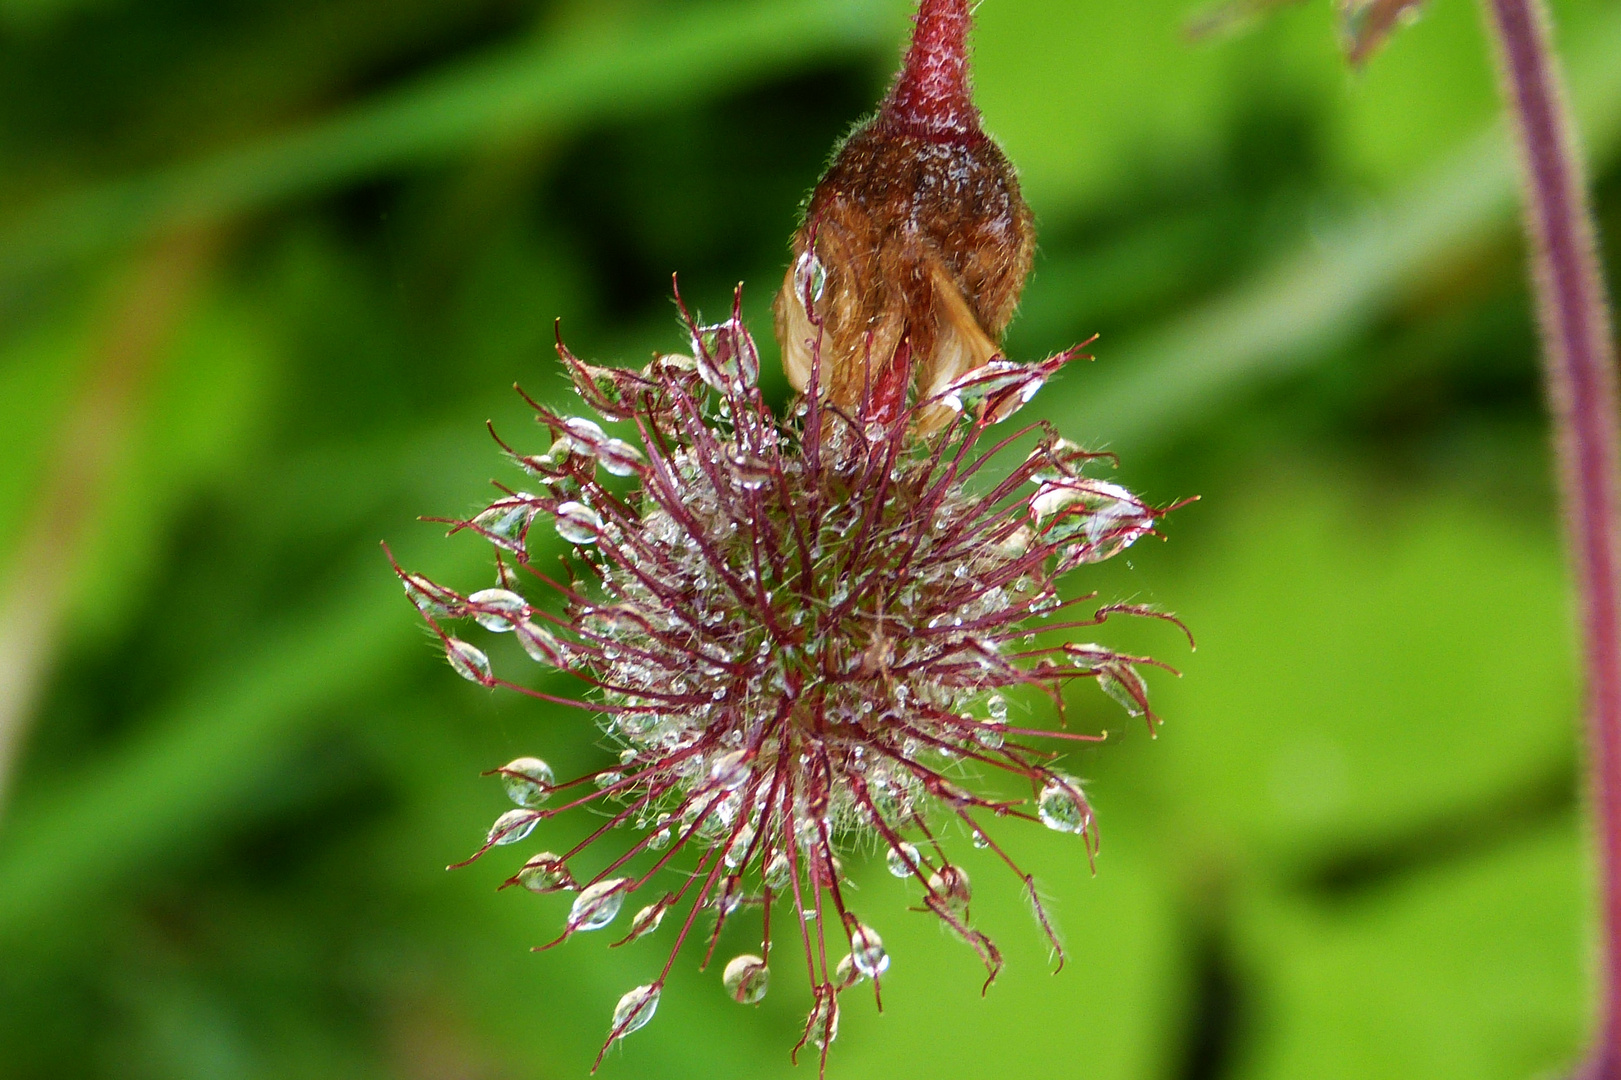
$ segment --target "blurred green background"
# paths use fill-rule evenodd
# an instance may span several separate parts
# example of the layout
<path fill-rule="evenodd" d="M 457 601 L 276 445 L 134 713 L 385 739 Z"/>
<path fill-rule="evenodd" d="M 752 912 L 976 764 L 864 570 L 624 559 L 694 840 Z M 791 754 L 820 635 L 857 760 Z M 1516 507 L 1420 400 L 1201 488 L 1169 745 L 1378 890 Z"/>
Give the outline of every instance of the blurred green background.
<path fill-rule="evenodd" d="M 600 934 L 531 955 L 561 924 L 563 900 L 493 891 L 522 857 L 507 850 L 451 875 L 504 803 L 482 770 L 533 753 L 571 774 L 603 760 L 590 718 L 456 680 L 404 601 L 377 545 L 468 589 L 490 577 L 483 545 L 415 519 L 482 506 L 490 476 L 512 481 L 481 425 L 541 445 L 510 383 L 560 403 L 566 391 L 547 343 L 558 315 L 580 355 L 633 363 L 680 344 L 667 285 L 713 313 L 741 278 L 761 336 L 798 204 L 837 137 L 877 99 L 902 47 L 903 0 L 0 0 L 0 1078 L 563 1078 L 584 1076 L 619 995 L 658 969 L 659 942 L 609 952 Z M 851 994 L 829 1071 L 842 1080 L 1040 1076 L 1117 1080 L 1515 1079 L 1550 1074 L 1580 1050 L 1591 1009 L 1593 936 L 1570 616 L 1509 162 L 1498 134 L 1490 58 L 1473 3 L 1438 0 L 1360 75 L 1343 69 L 1326 0 L 1292 7 L 1240 36 L 1192 46 L 1181 36 L 1190 0 L 986 0 L 979 9 L 977 80 L 986 122 L 1021 168 L 1043 245 L 1009 352 L 1031 359 L 1099 331 L 1095 353 L 1036 400 L 1071 438 L 1122 454 L 1121 480 L 1155 501 L 1204 497 L 1083 586 L 1179 612 L 1200 638 L 1193 656 L 1170 627 L 1109 627 L 1105 640 L 1162 654 L 1186 677 L 1149 676 L 1166 724 L 1157 742 L 1081 686 L 1075 717 L 1120 736 L 1069 760 L 1091 784 L 1105 843 L 1094 878 L 1074 840 L 1012 823 L 998 834 L 1037 872 L 1073 958 L 1056 977 L 1015 882 L 969 850 L 979 920 L 1008 953 L 1008 971 L 982 1000 L 978 965 L 878 866 L 851 859 L 864 913 L 891 946 L 883 1015 Z M 787 1060 L 809 1002 L 787 974 L 759 1008 L 736 1007 L 687 953 L 654 1022 L 607 1057 L 605 1078 L 814 1076 Z M 1555 2 L 1609 251 L 1621 251 L 1621 5 L 1614 0 Z M 577 839 L 589 818 L 547 824 L 523 852 Z"/>

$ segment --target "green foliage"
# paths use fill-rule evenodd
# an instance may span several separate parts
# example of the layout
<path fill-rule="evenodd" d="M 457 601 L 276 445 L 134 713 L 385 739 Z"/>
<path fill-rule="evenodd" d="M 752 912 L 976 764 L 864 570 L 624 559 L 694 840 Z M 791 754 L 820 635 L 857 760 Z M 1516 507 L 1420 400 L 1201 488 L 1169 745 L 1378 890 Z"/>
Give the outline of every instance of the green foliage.
<path fill-rule="evenodd" d="M 567 387 L 547 349 L 555 316 L 583 356 L 631 363 L 679 344 L 666 292 L 672 271 L 692 304 L 718 312 L 738 279 L 761 337 L 798 203 L 834 141 L 878 96 L 906 23 L 899 0 L 482 3 L 14 0 L 0 5 L 0 193 L 0 606 L 28 537 L 45 528 L 70 558 L 23 752 L 0 815 L 0 1077 L 582 1076 L 620 993 L 650 976 L 655 944 L 610 951 L 588 937 L 537 957 L 564 915 L 562 900 L 493 891 L 515 864 L 501 855 L 451 875 L 503 802 L 481 771 L 528 752 L 571 774 L 605 762 L 589 717 L 469 686 L 447 671 L 390 576 L 377 540 L 435 576 L 475 587 L 489 572 L 481 546 L 414 519 L 479 506 L 486 477 L 517 483 L 480 428 L 487 417 L 517 446 L 534 441 L 511 381 L 556 402 Z M 975 914 L 1008 953 L 1008 971 L 982 1000 L 978 964 L 856 852 L 849 861 L 894 959 L 880 1016 L 853 993 L 830 1068 L 843 1077 L 1081 1075 L 1098 1079 L 1528 1077 L 1570 1060 L 1583 1040 L 1590 992 L 1588 862 L 1576 791 L 1578 716 L 1569 617 L 1512 199 L 1475 12 L 1460 0 L 1438 0 L 1358 76 L 1342 70 L 1327 4 L 1292 7 L 1244 37 L 1189 46 L 1179 35 L 1190 3 L 1000 0 L 982 6 L 977 78 L 988 123 L 1023 168 L 1044 245 L 1010 348 L 1028 358 L 1102 330 L 1095 365 L 1074 365 L 1037 403 L 1073 438 L 1122 451 L 1121 479 L 1159 499 L 1204 496 L 1096 581 L 1105 598 L 1153 602 L 1186 618 L 1201 648 L 1151 685 L 1167 726 L 1153 743 L 1084 687 L 1070 722 L 1112 738 L 1069 758 L 1096 798 L 1105 846 L 1094 878 L 1073 842 L 1011 821 L 998 831 L 1052 899 L 1072 960 L 1055 976 L 1014 881 L 975 858 Z M 652 1023 L 607 1059 L 605 1076 L 787 1076 L 806 1001 L 787 964 L 761 1007 L 741 1009 L 685 955 Z M 83 488 L 85 528 L 39 518 L 76 445 L 61 433 L 110 360 L 120 293 L 182 229 L 202 229 L 212 245 L 126 407 L 127 435 Z M 1621 18 L 1600 0 L 1557 4 L 1606 223 L 1621 224 Z M 1176 658 L 1169 628 L 1109 626 L 1108 639 Z M 537 844 L 568 844 L 589 824 L 546 823 Z"/>

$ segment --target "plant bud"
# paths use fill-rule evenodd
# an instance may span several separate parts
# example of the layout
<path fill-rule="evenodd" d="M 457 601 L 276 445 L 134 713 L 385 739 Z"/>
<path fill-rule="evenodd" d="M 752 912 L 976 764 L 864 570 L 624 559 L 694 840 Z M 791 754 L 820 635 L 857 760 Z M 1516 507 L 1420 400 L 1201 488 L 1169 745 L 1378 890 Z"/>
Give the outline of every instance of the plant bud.
<path fill-rule="evenodd" d="M 775 324 L 787 376 L 796 389 L 808 391 L 814 375 L 819 396 L 886 422 L 900 414 L 910 395 L 923 402 L 998 354 L 1002 335 L 1010 321 L 1034 254 L 1033 218 L 1021 195 L 1013 168 L 997 145 L 983 132 L 969 89 L 966 39 L 970 19 L 967 0 L 923 0 L 905 65 L 876 113 L 845 140 L 812 194 L 792 247 L 793 261 L 775 304 Z M 916 420 L 917 428 L 936 428 L 952 414 L 931 408 Z"/>

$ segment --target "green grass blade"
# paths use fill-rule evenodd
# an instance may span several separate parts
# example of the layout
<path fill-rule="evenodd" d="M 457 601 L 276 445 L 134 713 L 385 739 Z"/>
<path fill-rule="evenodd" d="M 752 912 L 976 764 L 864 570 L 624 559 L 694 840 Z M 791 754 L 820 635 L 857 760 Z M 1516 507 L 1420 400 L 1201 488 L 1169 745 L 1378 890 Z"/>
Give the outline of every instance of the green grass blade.
<path fill-rule="evenodd" d="M 785 3 L 711 3 L 649 21 L 633 31 L 607 39 L 545 40 L 508 48 L 436 74 L 302 129 L 149 174 L 68 192 L 26 212 L 0 233 L 0 279 L 36 271 L 175 227 L 211 222 L 405 166 L 442 160 L 521 132 L 560 131 L 614 115 L 629 114 L 723 92 L 767 76 L 779 76 L 832 55 L 873 52 L 892 40 L 901 25 L 886 0 L 793 0 Z"/>

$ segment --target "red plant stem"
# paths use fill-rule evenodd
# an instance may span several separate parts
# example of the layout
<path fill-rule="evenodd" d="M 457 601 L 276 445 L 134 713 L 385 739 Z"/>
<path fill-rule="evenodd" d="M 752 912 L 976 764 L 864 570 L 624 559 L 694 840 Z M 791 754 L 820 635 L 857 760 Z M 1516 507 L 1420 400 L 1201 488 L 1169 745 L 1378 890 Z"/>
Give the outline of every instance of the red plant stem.
<path fill-rule="evenodd" d="M 1603 1005 L 1597 1041 L 1584 1074 L 1593 1080 L 1621 1080 L 1621 995 L 1616 984 L 1621 975 L 1621 642 L 1617 510 L 1621 449 L 1615 357 L 1592 218 L 1546 10 L 1540 0 L 1487 0 L 1488 20 L 1497 43 L 1503 89 L 1512 115 L 1525 183 L 1525 213 L 1566 518 L 1578 592 L 1590 744 L 1591 794 L 1597 815 L 1603 900 Z"/>

